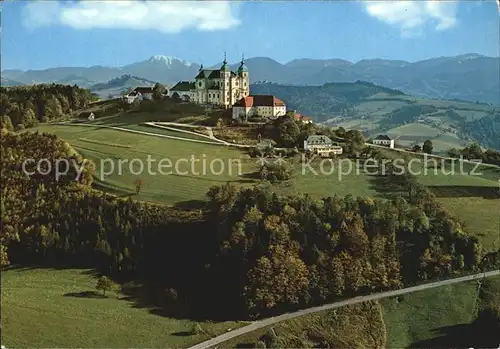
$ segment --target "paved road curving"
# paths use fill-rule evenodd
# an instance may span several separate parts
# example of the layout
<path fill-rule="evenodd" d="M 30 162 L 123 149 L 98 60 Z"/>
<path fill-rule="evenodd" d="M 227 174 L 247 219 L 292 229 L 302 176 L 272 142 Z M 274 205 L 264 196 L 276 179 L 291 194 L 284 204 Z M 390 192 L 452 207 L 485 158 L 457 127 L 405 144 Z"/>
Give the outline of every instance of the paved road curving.
<path fill-rule="evenodd" d="M 301 310 L 291 313 L 282 314 L 282 315 L 261 320 L 216 337 L 193 346 L 187 349 L 203 349 L 212 347 L 239 336 L 276 323 L 302 316 L 326 310 L 338 308 L 345 306 L 373 300 L 377 300 L 385 298 L 397 296 L 409 293 L 467 281 L 475 280 L 495 276 L 500 275 L 500 270 L 497 270 L 488 272 L 435 282 L 407 288 L 391 291 L 373 294 L 366 296 L 361 296 L 321 306 Z"/>

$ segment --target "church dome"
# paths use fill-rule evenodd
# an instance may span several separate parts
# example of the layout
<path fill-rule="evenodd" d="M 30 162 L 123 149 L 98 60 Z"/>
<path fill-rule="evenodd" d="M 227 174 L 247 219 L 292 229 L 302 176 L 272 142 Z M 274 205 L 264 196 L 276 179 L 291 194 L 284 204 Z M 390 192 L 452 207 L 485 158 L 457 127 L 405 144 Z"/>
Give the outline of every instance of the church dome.
<path fill-rule="evenodd" d="M 226 56 L 226 52 L 224 55 L 224 59 L 223 64 L 220 69 L 220 71 L 228 72 L 232 71 L 231 70 L 228 64 L 227 63 Z"/>
<path fill-rule="evenodd" d="M 248 72 L 248 68 L 244 62 L 245 61 L 241 61 L 240 65 L 238 69 L 238 73 L 247 72 Z"/>
<path fill-rule="evenodd" d="M 240 65 L 238 69 L 238 73 L 247 72 L 248 72 L 248 68 L 245 63 L 243 54 L 242 57 L 242 59 Z"/>
<path fill-rule="evenodd" d="M 220 69 L 222 71 L 226 71 L 226 72 L 231 70 L 229 66 L 225 60 L 223 63 L 223 64 Z"/>

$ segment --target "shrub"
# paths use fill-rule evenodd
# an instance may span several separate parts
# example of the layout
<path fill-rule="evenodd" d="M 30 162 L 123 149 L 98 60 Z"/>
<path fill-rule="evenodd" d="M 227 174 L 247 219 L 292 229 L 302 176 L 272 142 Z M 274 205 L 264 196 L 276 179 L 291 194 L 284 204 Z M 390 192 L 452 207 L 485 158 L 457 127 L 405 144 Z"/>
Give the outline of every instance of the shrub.
<path fill-rule="evenodd" d="M 165 295 L 168 301 L 176 301 L 178 297 L 177 291 L 173 288 L 167 288 L 165 291 Z"/>

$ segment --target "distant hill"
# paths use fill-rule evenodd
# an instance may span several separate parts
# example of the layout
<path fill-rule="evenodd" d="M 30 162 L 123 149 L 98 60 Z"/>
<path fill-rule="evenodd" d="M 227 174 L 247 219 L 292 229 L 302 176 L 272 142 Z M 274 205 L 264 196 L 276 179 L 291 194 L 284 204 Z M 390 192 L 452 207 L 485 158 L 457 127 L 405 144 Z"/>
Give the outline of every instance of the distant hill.
<path fill-rule="evenodd" d="M 399 90 L 412 95 L 429 98 L 452 99 L 486 102 L 500 105 L 500 57 L 488 57 L 472 53 L 453 57 L 439 57 L 416 62 L 409 62 L 398 60 L 372 59 L 355 63 L 339 59 L 296 59 L 284 64 L 267 57 L 247 58 L 246 63 L 250 71 L 250 82 L 267 81 L 290 85 L 314 85 L 319 86 L 331 82 L 344 82 L 367 81 L 380 85 Z M 84 87 L 108 81 L 126 74 L 166 84 L 173 84 L 180 80 L 191 80 L 196 74 L 200 65 L 177 58 L 167 56 L 157 55 L 146 60 L 121 67 L 108 67 L 96 66 L 92 67 L 54 68 L 43 70 L 31 70 L 27 71 L 11 70 L 2 71 L 3 78 L 26 84 L 37 82 L 65 82 L 69 84 L 75 83 Z M 238 61 L 230 66 L 236 70 Z M 219 62 L 210 68 L 220 68 Z"/>
<path fill-rule="evenodd" d="M 126 74 L 121 76 L 117 78 L 112 79 L 105 83 L 101 83 L 95 84 L 89 87 L 89 89 L 100 97 L 100 98 L 105 99 L 111 95 L 115 97 L 121 95 L 125 90 L 129 89 L 133 89 L 140 86 L 154 86 L 156 82 L 138 77 Z"/>
<path fill-rule="evenodd" d="M 18 86 L 23 85 L 22 83 L 12 80 L 8 79 L 4 79 L 2 76 L 0 85 L 5 87 L 14 86 Z"/>
<path fill-rule="evenodd" d="M 121 68 L 114 68 L 98 66 L 92 67 L 65 67 L 51 68 L 43 70 L 30 70 L 22 72 L 6 70 L 2 71 L 2 76 L 7 79 L 12 79 L 21 83 L 25 84 L 44 83 L 59 82 L 72 85 L 73 84 L 81 85 L 81 87 L 86 87 L 99 82 L 104 82 L 124 74 Z"/>
<path fill-rule="evenodd" d="M 329 83 L 322 86 L 300 86 L 265 83 L 251 84 L 251 92 L 257 94 L 274 94 L 284 101 L 289 109 L 294 109 L 318 122 L 337 127 L 341 126 L 348 129 L 358 129 L 370 137 L 383 132 L 397 138 L 397 143 L 402 146 L 410 146 L 416 143 L 422 144 L 426 139 L 432 139 L 437 152 L 443 152 L 453 147 L 462 147 L 474 140 L 487 147 L 500 149 L 500 108 L 483 103 L 476 103 L 453 100 L 423 99 L 405 94 L 400 91 L 380 86 L 367 82 L 359 81 L 355 83 Z"/>
<path fill-rule="evenodd" d="M 384 93 L 390 96 L 405 96 L 403 92 L 376 85 L 366 82 L 359 81 L 355 83 L 329 83 L 322 86 L 299 86 L 283 85 L 272 83 L 251 84 L 250 88 L 253 94 L 270 94 L 275 95 L 286 102 L 288 108 L 299 110 L 301 113 L 312 116 L 316 121 L 324 121 L 333 116 L 342 113 L 343 110 L 353 107 L 370 97 L 379 93 Z"/>
<path fill-rule="evenodd" d="M 474 120 L 466 125 L 466 126 L 473 138 L 477 140 L 481 145 L 491 148 L 500 150 L 500 110 L 495 114 L 489 115 L 485 117 L 480 119 Z"/>

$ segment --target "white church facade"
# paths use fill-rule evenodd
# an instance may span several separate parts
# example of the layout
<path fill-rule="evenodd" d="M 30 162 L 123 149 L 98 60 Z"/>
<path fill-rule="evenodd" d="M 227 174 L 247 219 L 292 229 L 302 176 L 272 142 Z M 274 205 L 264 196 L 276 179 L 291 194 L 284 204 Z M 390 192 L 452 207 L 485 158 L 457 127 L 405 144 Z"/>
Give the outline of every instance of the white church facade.
<path fill-rule="evenodd" d="M 190 101 L 198 104 L 218 106 L 224 108 L 230 108 L 239 100 L 249 95 L 249 72 L 243 58 L 243 56 L 237 71 L 232 71 L 229 66 L 225 57 L 222 65 L 220 69 L 213 70 L 205 69 L 201 66 L 197 75 L 193 81 L 187 82 L 186 81 L 178 83 L 169 90 L 169 97 L 178 96 L 185 100 L 189 98 Z"/>

